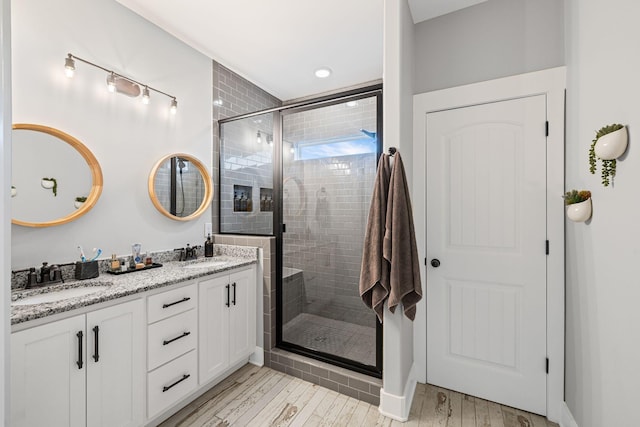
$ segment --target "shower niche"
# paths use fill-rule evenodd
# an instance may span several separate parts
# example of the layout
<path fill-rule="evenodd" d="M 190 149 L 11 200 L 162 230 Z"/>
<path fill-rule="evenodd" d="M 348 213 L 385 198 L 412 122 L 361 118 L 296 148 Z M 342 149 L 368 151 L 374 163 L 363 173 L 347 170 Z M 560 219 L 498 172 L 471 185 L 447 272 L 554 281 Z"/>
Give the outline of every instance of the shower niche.
<path fill-rule="evenodd" d="M 241 185 L 233 185 L 234 192 L 233 201 L 233 212 L 253 212 L 253 199 L 252 192 L 253 188 L 249 186 Z"/>

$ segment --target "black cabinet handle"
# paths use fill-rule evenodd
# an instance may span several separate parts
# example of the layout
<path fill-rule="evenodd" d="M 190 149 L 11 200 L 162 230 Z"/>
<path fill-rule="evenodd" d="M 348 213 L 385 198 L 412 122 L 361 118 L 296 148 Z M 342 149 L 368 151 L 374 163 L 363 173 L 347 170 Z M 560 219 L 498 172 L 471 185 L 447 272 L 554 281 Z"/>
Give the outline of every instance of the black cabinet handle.
<path fill-rule="evenodd" d="M 181 382 L 189 378 L 190 376 L 190 374 L 184 374 L 183 377 L 175 382 L 168 386 L 164 386 L 163 388 L 163 392 L 165 392 L 167 391 Z"/>
<path fill-rule="evenodd" d="M 233 289 L 233 299 L 232 301 L 233 305 L 236 305 L 236 285 L 235 281 L 232 285 Z"/>
<path fill-rule="evenodd" d="M 226 286 L 227 295 L 226 304 L 227 307 L 230 307 L 230 286 L 228 283 Z"/>
<path fill-rule="evenodd" d="M 78 355 L 78 359 L 77 363 L 78 369 L 82 369 L 83 365 L 83 333 L 82 331 L 78 331 L 76 335 L 78 339 L 78 349 L 79 347 Z"/>
<path fill-rule="evenodd" d="M 175 341 L 190 335 L 190 332 L 188 331 L 186 332 L 185 332 L 181 335 L 169 340 L 165 340 L 163 341 L 163 345 L 167 345 Z"/>
<path fill-rule="evenodd" d="M 99 358 L 99 328 L 97 325 L 92 329 L 94 333 L 94 353 L 93 358 L 95 362 L 98 362 Z"/>
<path fill-rule="evenodd" d="M 178 304 L 188 301 L 192 298 L 188 297 L 186 297 L 181 300 L 177 301 L 176 301 L 172 303 L 167 304 L 163 304 L 162 309 L 167 308 L 172 306 Z"/>

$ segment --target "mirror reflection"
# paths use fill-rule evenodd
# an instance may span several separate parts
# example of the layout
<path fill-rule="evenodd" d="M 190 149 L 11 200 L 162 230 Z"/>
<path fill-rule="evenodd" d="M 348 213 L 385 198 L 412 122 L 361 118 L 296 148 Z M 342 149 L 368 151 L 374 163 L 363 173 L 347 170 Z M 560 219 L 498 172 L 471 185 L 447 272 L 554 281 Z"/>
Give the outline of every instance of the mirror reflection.
<path fill-rule="evenodd" d="M 207 208 L 211 201 L 212 195 L 211 179 L 204 165 L 192 156 L 185 154 L 172 154 L 161 159 L 153 168 L 149 181 L 149 191 L 152 201 L 158 210 L 167 217 L 178 220 L 189 220 L 197 217 Z"/>
<path fill-rule="evenodd" d="M 12 216 L 14 224 L 33 227 L 44 227 L 62 224 L 84 215 L 96 202 L 102 190 L 102 174 L 97 161 L 87 147 L 75 138 L 57 129 L 35 124 L 14 124 L 12 136 Z"/>

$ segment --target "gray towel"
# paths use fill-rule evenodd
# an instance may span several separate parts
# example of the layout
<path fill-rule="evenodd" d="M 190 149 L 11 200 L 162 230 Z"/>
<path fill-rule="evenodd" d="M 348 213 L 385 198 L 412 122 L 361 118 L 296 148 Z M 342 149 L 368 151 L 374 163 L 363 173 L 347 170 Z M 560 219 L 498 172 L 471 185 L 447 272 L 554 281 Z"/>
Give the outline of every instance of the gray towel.
<path fill-rule="evenodd" d="M 387 200 L 389 189 L 389 182 L 391 173 L 389 163 L 389 157 L 383 153 L 380 158 L 374 185 L 374 189 L 366 228 L 359 286 L 360 295 L 365 304 L 374 310 L 381 323 L 383 319 L 383 304 L 389 295 L 390 289 L 390 264 L 383 256 L 383 242 L 385 231 Z"/>
<path fill-rule="evenodd" d="M 390 262 L 390 291 L 388 305 L 391 312 L 395 312 L 396 306 L 401 302 L 404 308 L 404 313 L 409 319 L 414 320 L 416 312 L 416 304 L 422 297 L 419 264 L 418 256 L 409 190 L 407 185 L 405 172 L 400 153 L 396 151 L 390 180 L 387 202 L 385 232 L 383 247 L 383 257 Z"/>

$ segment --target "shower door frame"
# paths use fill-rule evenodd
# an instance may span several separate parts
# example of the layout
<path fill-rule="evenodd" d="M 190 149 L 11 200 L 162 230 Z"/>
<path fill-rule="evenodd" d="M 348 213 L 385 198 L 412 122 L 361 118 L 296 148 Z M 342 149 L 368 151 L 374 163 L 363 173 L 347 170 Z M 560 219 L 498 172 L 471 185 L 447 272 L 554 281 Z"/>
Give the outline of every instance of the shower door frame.
<path fill-rule="evenodd" d="M 273 164 L 273 197 L 276 201 L 273 211 L 273 221 L 272 234 L 265 234 L 243 233 L 235 231 L 227 232 L 221 230 L 222 212 L 222 201 L 219 197 L 218 208 L 219 234 L 223 235 L 272 236 L 276 239 L 276 347 L 334 365 L 378 378 L 382 378 L 383 354 L 383 327 L 376 319 L 376 365 L 372 366 L 361 364 L 351 360 L 306 348 L 283 340 L 282 331 L 282 292 L 283 242 L 283 205 L 282 196 L 283 174 L 282 141 L 282 115 L 297 112 L 343 103 L 354 100 L 376 97 L 376 133 L 377 139 L 376 166 L 383 149 L 383 84 L 375 84 L 272 108 L 225 118 L 218 120 L 219 133 L 222 137 L 222 125 L 232 122 L 270 113 L 274 113 L 273 122 L 273 137 L 274 141 Z M 220 151 L 218 175 L 218 183 L 221 183 L 223 168 L 223 159 Z M 373 310 L 370 314 L 375 317 Z"/>
<path fill-rule="evenodd" d="M 377 139 L 376 156 L 376 166 L 383 149 L 383 118 L 382 85 L 376 85 L 367 87 L 320 98 L 299 105 L 282 107 L 274 119 L 274 138 L 277 142 L 274 153 L 274 195 L 277 201 L 274 213 L 274 234 L 276 238 L 276 347 L 305 356 L 378 378 L 382 378 L 382 341 L 382 326 L 377 320 L 373 311 L 371 311 L 372 318 L 375 318 L 376 330 L 375 350 L 376 354 L 376 365 L 372 366 L 359 363 L 355 361 L 332 354 L 318 351 L 285 341 L 283 335 L 283 270 L 284 246 L 283 237 L 285 225 L 283 221 L 283 200 L 282 196 L 283 176 L 283 153 L 282 149 L 283 133 L 282 119 L 287 115 L 376 96 L 376 135 Z"/>

